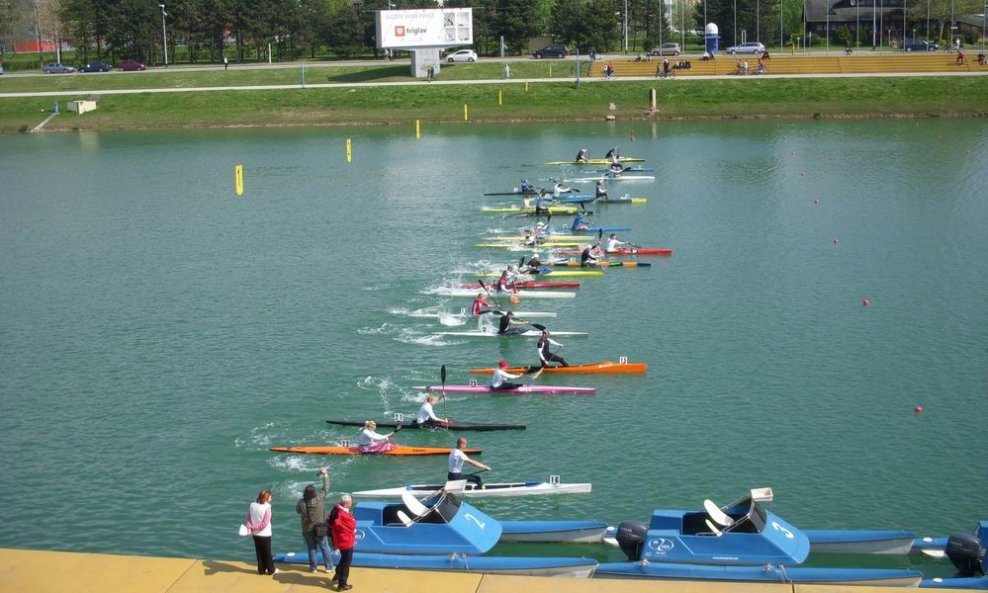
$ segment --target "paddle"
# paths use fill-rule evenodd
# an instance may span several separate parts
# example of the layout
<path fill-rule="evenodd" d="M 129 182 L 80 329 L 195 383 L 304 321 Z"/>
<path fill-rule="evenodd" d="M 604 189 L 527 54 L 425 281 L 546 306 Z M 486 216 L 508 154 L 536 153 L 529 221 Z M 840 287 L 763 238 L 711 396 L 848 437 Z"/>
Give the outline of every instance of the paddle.
<path fill-rule="evenodd" d="M 445 385 L 447 377 L 447 372 L 445 364 L 443 364 L 440 371 L 441 383 L 441 395 L 443 402 L 444 413 L 443 414 L 444 418 L 448 421 L 448 417 L 446 405 Z"/>
<path fill-rule="evenodd" d="M 478 279 L 480 285 L 498 308 L 498 309 L 502 309 L 502 306 L 498 302 L 484 282 L 482 278 Z"/>

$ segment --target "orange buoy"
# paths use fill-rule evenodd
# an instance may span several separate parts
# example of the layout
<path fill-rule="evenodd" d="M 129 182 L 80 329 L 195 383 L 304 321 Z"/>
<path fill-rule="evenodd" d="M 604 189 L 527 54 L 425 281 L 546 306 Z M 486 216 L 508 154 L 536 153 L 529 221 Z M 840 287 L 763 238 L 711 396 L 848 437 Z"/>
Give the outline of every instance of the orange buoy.
<path fill-rule="evenodd" d="M 520 299 L 516 296 L 511 296 L 509 300 L 512 304 L 518 304 L 520 301 Z"/>

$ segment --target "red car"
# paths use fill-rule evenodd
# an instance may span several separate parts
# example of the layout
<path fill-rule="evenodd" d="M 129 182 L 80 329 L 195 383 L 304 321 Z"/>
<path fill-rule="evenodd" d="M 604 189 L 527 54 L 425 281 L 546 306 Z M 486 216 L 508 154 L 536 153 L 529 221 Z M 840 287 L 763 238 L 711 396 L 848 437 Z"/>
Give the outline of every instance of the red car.
<path fill-rule="evenodd" d="M 120 62 L 119 68 L 124 71 L 137 71 L 146 70 L 146 64 L 131 59 L 127 59 Z"/>

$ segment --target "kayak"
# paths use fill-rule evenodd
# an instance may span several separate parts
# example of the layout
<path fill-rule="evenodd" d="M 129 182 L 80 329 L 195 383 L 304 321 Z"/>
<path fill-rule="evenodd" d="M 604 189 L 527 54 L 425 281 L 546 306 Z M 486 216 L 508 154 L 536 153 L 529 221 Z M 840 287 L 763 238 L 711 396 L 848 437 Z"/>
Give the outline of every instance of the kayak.
<path fill-rule="evenodd" d="M 551 268 L 543 268 L 537 276 L 570 277 L 595 277 L 602 276 L 604 272 L 597 270 L 554 270 Z M 482 278 L 498 278 L 501 272 L 489 272 L 487 273 L 477 273 L 475 277 Z M 534 277 L 530 274 L 523 274 L 519 276 L 519 280 L 524 279 L 531 279 Z"/>
<path fill-rule="evenodd" d="M 600 176 L 569 179 L 563 181 L 567 183 L 591 183 L 599 181 L 655 181 L 655 175 L 629 175 L 617 174 L 615 175 L 607 174 Z"/>
<path fill-rule="evenodd" d="M 476 423 L 451 420 L 445 426 L 445 430 L 461 430 L 484 431 L 509 430 L 525 430 L 527 425 L 509 424 L 485 423 Z M 376 426 L 384 428 L 396 428 L 400 424 L 402 428 L 417 429 L 423 429 L 421 425 L 416 424 L 412 415 L 402 420 L 399 414 L 399 420 L 385 421 L 378 421 Z M 335 420 L 326 420 L 327 423 L 336 425 L 347 426 L 364 426 L 366 420 L 354 420 L 339 419 Z M 427 430 L 433 427 L 423 427 Z M 441 430 L 443 428 L 434 427 Z"/>
<path fill-rule="evenodd" d="M 560 233 L 549 234 L 545 240 L 556 242 L 561 241 L 579 241 L 583 244 L 586 244 L 593 239 L 585 234 L 564 234 Z M 483 238 L 483 241 L 488 242 L 517 243 L 525 243 L 525 237 L 514 235 L 512 236 L 488 236 Z M 581 232 L 579 231 L 568 231 L 571 232 Z"/>
<path fill-rule="evenodd" d="M 533 329 L 518 333 L 504 334 L 499 334 L 494 331 L 487 332 L 478 330 L 468 331 L 435 332 L 433 335 L 444 336 L 469 337 L 514 337 L 537 338 L 541 336 L 541 330 L 535 330 Z M 588 335 L 586 332 L 564 331 L 551 331 L 552 336 L 584 337 Z"/>
<path fill-rule="evenodd" d="M 556 240 L 554 239 L 533 245 L 524 243 L 521 239 L 513 239 L 509 240 L 503 240 L 499 239 L 493 242 L 486 242 L 473 245 L 478 248 L 519 248 L 527 250 L 535 249 L 564 248 L 580 247 L 588 244 L 589 238 L 585 238 L 578 240 Z"/>
<path fill-rule="evenodd" d="M 515 281 L 515 287 L 522 289 L 537 289 L 560 288 L 579 288 L 581 283 L 573 281 L 555 281 L 533 280 Z M 482 286 L 478 283 L 459 284 L 458 288 L 482 289 Z"/>
<path fill-rule="evenodd" d="M 551 476 L 549 482 L 541 481 L 515 482 L 509 483 L 484 483 L 482 488 L 476 488 L 473 484 L 467 483 L 463 490 L 457 490 L 456 495 L 463 497 L 498 497 L 588 493 L 592 492 L 592 483 L 558 483 L 558 476 L 553 476 L 557 480 L 553 481 Z M 399 498 L 406 492 L 416 495 L 430 494 L 444 488 L 446 484 L 419 484 L 405 486 L 354 492 L 353 495 L 363 498 Z"/>
<path fill-rule="evenodd" d="M 467 384 L 449 385 L 444 388 L 446 392 L 463 393 L 528 394 L 596 394 L 596 388 L 525 384 L 515 389 L 492 390 L 488 384 L 471 385 Z M 435 385 L 433 386 L 416 386 L 411 389 L 425 391 L 442 391 L 442 386 Z"/>
<path fill-rule="evenodd" d="M 635 261 L 601 260 L 594 262 L 589 262 L 585 264 L 578 261 L 545 262 L 545 265 L 550 266 L 577 267 L 650 267 L 652 263 Z"/>
<path fill-rule="evenodd" d="M 475 319 L 479 317 L 465 312 L 455 313 L 421 312 L 417 310 L 406 314 L 410 317 L 432 319 L 456 318 L 459 319 Z M 513 314 L 524 319 L 556 318 L 558 313 L 554 312 L 533 311 L 518 311 Z M 500 316 L 504 313 L 496 310 L 491 310 L 490 313 Z"/>
<path fill-rule="evenodd" d="M 609 255 L 619 255 L 623 256 L 640 255 L 660 255 L 667 256 L 672 255 L 673 250 L 668 248 L 620 248 L 616 250 L 610 250 L 606 252 Z M 565 249 L 567 250 L 558 250 L 557 253 L 561 255 L 579 255 L 583 250 Z"/>
<path fill-rule="evenodd" d="M 492 214 L 535 214 L 535 207 L 503 206 L 498 207 L 482 207 L 480 212 Z M 575 214 L 579 212 L 579 208 L 572 206 L 549 206 L 548 209 L 552 214 Z"/>
<path fill-rule="evenodd" d="M 582 365 L 558 366 L 548 366 L 540 370 L 546 373 L 591 374 L 621 374 L 646 373 L 648 364 L 644 363 L 630 363 L 624 360 L 618 362 L 606 361 Z M 538 365 L 528 367 L 512 367 L 505 369 L 507 373 L 518 374 L 532 373 L 541 369 Z M 495 368 L 476 368 L 467 371 L 472 374 L 492 374 Z"/>
<path fill-rule="evenodd" d="M 496 293 L 497 296 L 539 299 L 554 299 L 575 298 L 576 293 L 572 292 L 550 291 L 520 290 L 516 292 L 506 293 Z M 446 287 L 442 287 L 424 293 L 427 294 L 433 294 L 450 297 L 465 297 L 474 298 L 478 293 L 476 289 Z"/>
<path fill-rule="evenodd" d="M 655 172 L 655 167 L 647 167 L 639 165 L 633 165 L 624 168 L 621 172 Z M 607 169 L 587 169 L 582 172 L 589 173 L 606 174 L 611 172 L 609 168 Z"/>
<path fill-rule="evenodd" d="M 444 447 L 420 447 L 399 445 L 395 449 L 382 453 L 362 453 L 357 446 L 328 445 L 330 446 L 285 446 L 268 448 L 272 452 L 304 454 L 339 455 L 375 455 L 408 456 L 448 455 L 453 449 Z M 465 449 L 464 452 L 471 454 L 481 454 L 479 449 Z"/>
<path fill-rule="evenodd" d="M 626 196 L 620 196 L 622 197 L 604 198 L 596 199 L 595 203 L 602 204 L 622 204 L 643 205 L 647 203 L 647 198 L 637 197 L 634 198 Z"/>
<path fill-rule="evenodd" d="M 584 165 L 608 165 L 612 163 L 612 160 L 608 158 L 592 158 L 581 161 L 554 161 L 546 162 L 545 165 L 571 165 L 575 166 Z M 645 158 L 633 157 L 627 157 L 619 156 L 618 161 L 623 163 L 636 162 L 645 162 Z"/>

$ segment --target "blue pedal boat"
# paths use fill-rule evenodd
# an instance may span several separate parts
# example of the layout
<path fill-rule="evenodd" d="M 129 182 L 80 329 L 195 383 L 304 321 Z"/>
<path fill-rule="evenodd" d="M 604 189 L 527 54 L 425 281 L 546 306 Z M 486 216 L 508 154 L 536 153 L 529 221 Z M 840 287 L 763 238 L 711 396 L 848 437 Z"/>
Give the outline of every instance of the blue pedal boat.
<path fill-rule="evenodd" d="M 804 532 L 766 509 L 764 504 L 773 500 L 772 488 L 751 489 L 745 496 L 721 508 L 708 498 L 700 511 L 655 510 L 648 526 L 635 522 L 625 522 L 618 526 L 616 539 L 630 561 L 600 564 L 596 574 L 603 577 L 768 582 L 821 583 L 917 586 L 924 576 L 918 571 L 895 569 L 813 568 L 800 566 L 810 554 L 810 540 Z"/>

